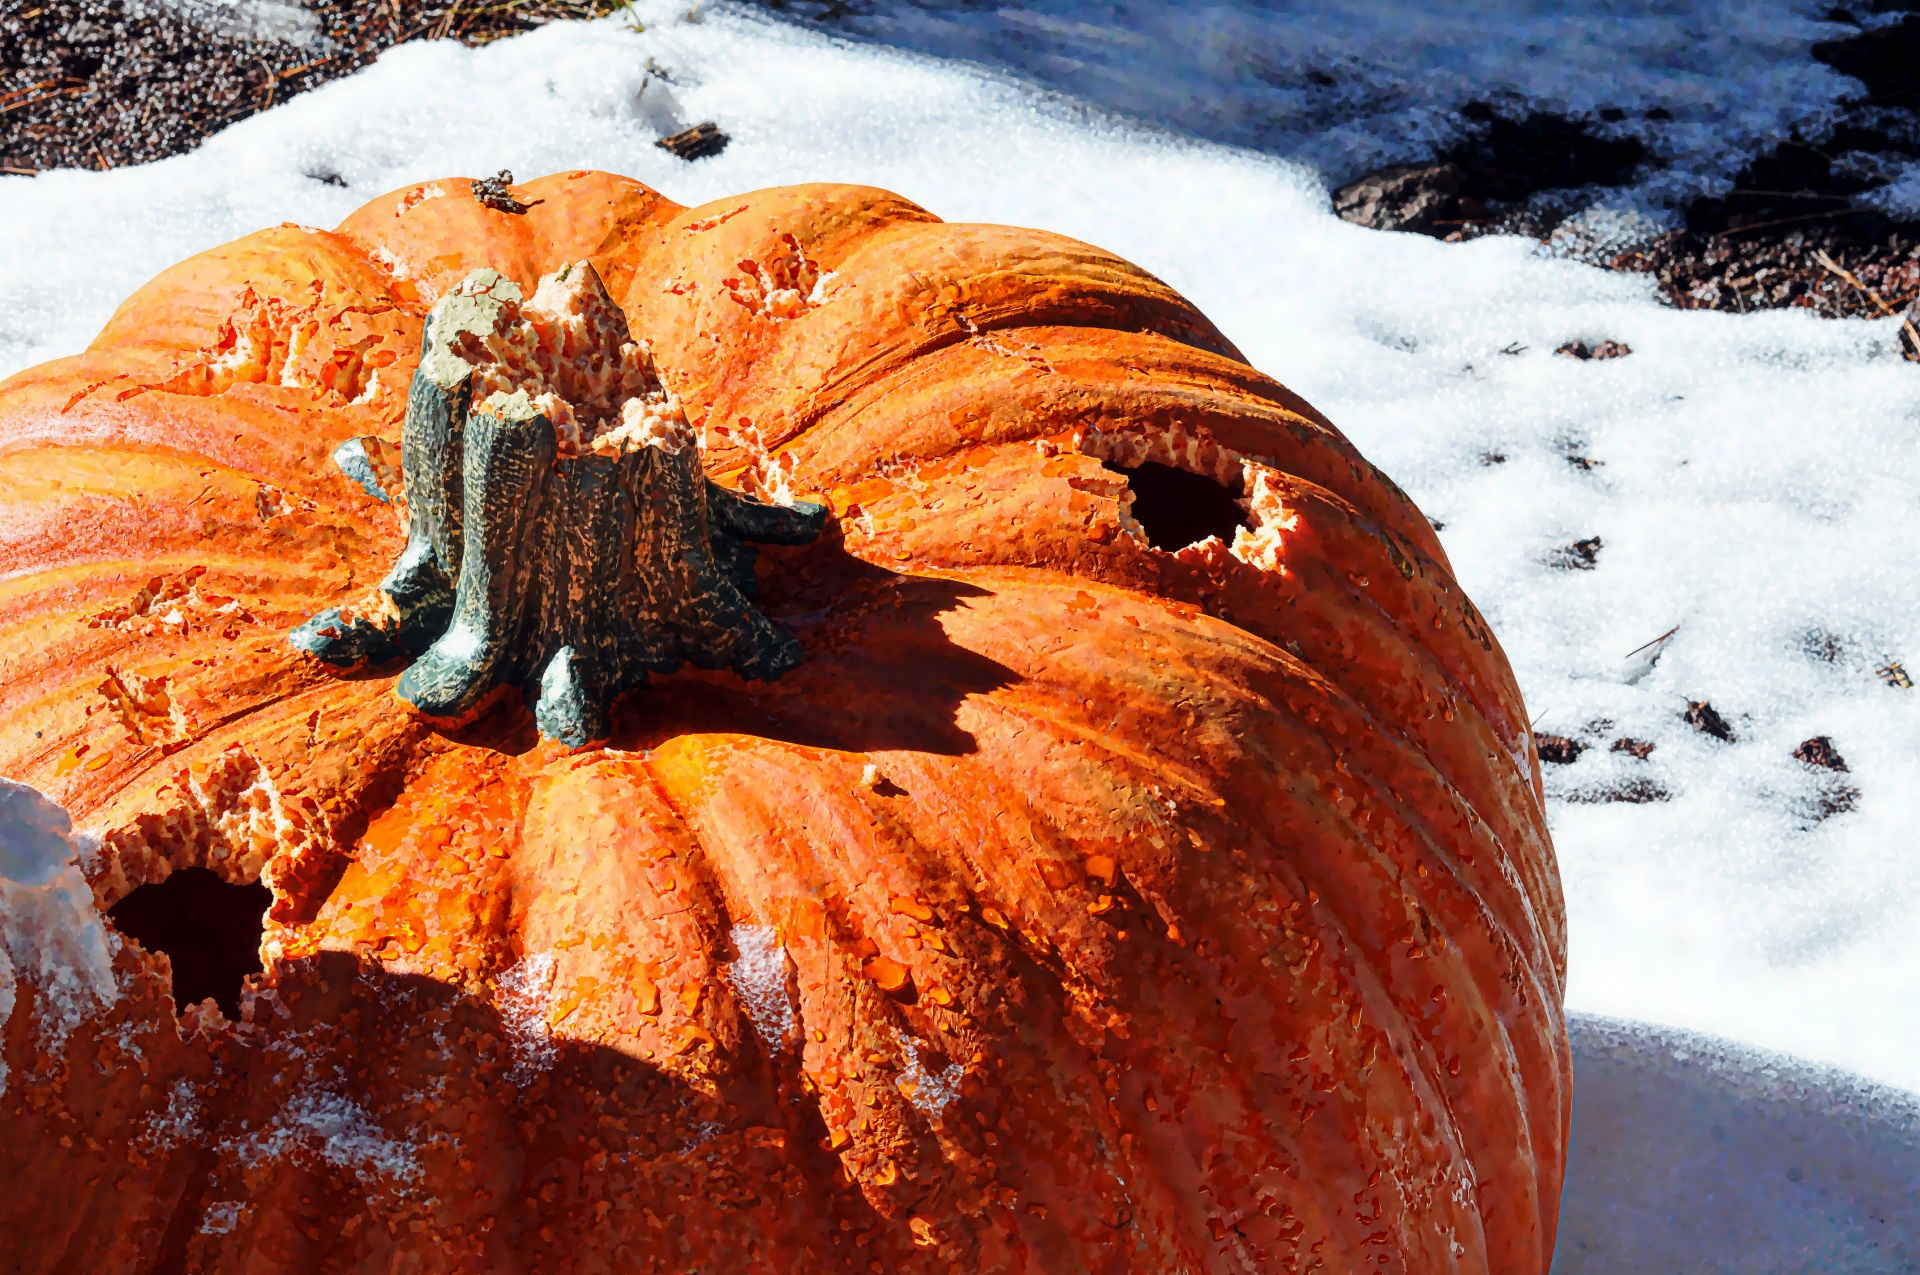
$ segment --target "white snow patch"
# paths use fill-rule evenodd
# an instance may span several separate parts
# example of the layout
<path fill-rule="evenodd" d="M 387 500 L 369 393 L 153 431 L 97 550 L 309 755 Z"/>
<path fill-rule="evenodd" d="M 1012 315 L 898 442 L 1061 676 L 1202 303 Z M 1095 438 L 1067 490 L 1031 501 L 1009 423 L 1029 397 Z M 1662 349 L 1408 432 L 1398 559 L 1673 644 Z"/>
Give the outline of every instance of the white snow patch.
<path fill-rule="evenodd" d="M 1384 164 L 1425 159 L 1464 132 L 1458 108 L 1471 100 L 1490 101 L 1511 118 L 1535 109 L 1585 115 L 1615 107 L 1626 119 L 1596 126 L 1602 135 L 1638 137 L 1658 162 L 1641 169 L 1633 186 L 1606 194 L 1644 206 L 1724 190 L 1741 160 L 1791 133 L 1814 134 L 1835 115 L 1835 101 L 1860 86 L 1808 56 L 1813 43 L 1850 34 L 1854 28 L 1819 19 L 1820 7 L 1791 8 L 1732 0 L 1620 0 L 1580 9 L 1552 0 L 1483 0 L 1442 6 L 1413 0 L 1298 0 L 1279 6 L 1267 0 L 1131 0 L 1123 6 L 1090 6 L 1083 0 L 1036 0 L 1016 6 L 966 0 L 918 0 L 912 5 L 833 5 L 824 26 L 925 53 L 969 60 L 1193 136 L 1259 150 L 1307 164 L 1336 186 Z M 1671 121 L 1645 118 L 1653 107 L 1671 113 Z M 800 14 L 828 7 L 791 5 Z"/>
<path fill-rule="evenodd" d="M 495 1004 L 503 1030 L 507 1033 L 512 1062 L 508 1075 L 516 1085 L 524 1087 L 553 1066 L 557 1056 L 552 1040 L 550 1016 L 553 985 L 557 964 L 552 952 L 530 953 L 499 977 L 496 984 Z"/>
<path fill-rule="evenodd" d="M 1646 1272 L 1846 1272 L 1850 1275 L 1901 1275 L 1920 1269 L 1920 1212 L 1913 1207 L 1915 1182 L 1920 1182 L 1920 1098 L 1840 1073 L 1702 1035 L 1605 1018 L 1575 1016 L 1570 1024 L 1575 1082 L 1570 1147 L 1554 1268 L 1557 1275 L 1625 1275 Z"/>
<path fill-rule="evenodd" d="M 115 1003 L 119 990 L 111 966 L 118 939 L 107 930 L 79 865 L 82 854 L 90 851 L 85 834 L 74 833 L 68 813 L 33 787 L 0 778 L 0 1027 L 4 1027 L 17 1003 L 20 979 L 35 985 L 38 1009 L 36 1018 L 42 1050 L 56 1052 L 84 1017 Z M 0 1094 L 4 1093 L 9 1073 L 0 1059 Z"/>
<path fill-rule="evenodd" d="M 244 1161 L 265 1157 L 315 1160 L 351 1173 L 363 1186 L 410 1182 L 422 1174 L 412 1143 L 390 1136 L 364 1107 L 344 1094 L 323 1089 L 305 1089 L 291 1096 L 264 1129 L 242 1140 L 238 1149 Z"/>
<path fill-rule="evenodd" d="M 931 1116 L 938 1116 L 959 1093 L 959 1087 L 967 1071 L 958 1062 L 952 1062 L 937 1072 L 928 1071 L 922 1059 L 923 1051 L 931 1053 L 932 1049 L 896 1028 L 895 1035 L 898 1045 L 911 1060 L 896 1080 L 896 1086 L 912 1106 Z"/>
<path fill-rule="evenodd" d="M 172 12 L 217 37 L 258 42 L 279 42 L 303 48 L 325 43 L 317 17 L 296 0 L 138 0 L 129 7 L 128 17 L 136 18 L 155 12 Z"/>
<path fill-rule="evenodd" d="M 740 957 L 724 968 L 737 998 L 746 1012 L 756 1032 L 771 1053 L 778 1053 L 797 1022 L 789 992 L 785 953 L 774 926 L 734 925 L 730 935 Z"/>
<path fill-rule="evenodd" d="M 182 1078 L 176 1080 L 169 1090 L 166 1110 L 150 1117 L 137 1140 L 143 1150 L 152 1153 L 163 1153 L 185 1143 L 198 1141 L 203 1135 L 202 1123 L 203 1111 L 199 1095 L 190 1080 Z"/>

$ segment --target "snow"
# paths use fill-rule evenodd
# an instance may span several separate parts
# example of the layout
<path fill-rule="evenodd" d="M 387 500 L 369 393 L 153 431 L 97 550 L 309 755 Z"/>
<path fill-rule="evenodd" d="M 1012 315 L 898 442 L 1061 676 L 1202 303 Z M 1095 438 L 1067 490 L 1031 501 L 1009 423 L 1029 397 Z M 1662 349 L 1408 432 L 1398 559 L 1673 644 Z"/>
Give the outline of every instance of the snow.
<path fill-rule="evenodd" d="M 295 0 L 134 0 L 128 7 L 128 17 L 137 18 L 156 12 L 177 14 L 209 33 L 222 38 L 279 42 L 303 48 L 326 45 L 317 17 Z"/>
<path fill-rule="evenodd" d="M 1920 583 L 1909 551 L 1920 503 L 1920 370 L 1899 360 L 1893 322 L 1670 311 L 1644 280 L 1593 270 L 1581 258 L 1659 228 L 1662 199 L 1713 185 L 1726 162 L 1791 124 L 1816 124 L 1853 85 L 1803 56 L 1810 42 L 1845 31 L 1798 13 L 1730 3 L 1611 3 L 1570 18 L 1555 5 L 1484 0 L 1435 12 L 1413 5 L 1128 6 L 1129 35 L 1098 6 L 904 7 L 862 29 L 983 66 L 837 39 L 727 7 L 687 24 L 677 4 L 642 2 L 643 34 L 622 20 L 560 25 L 478 49 L 429 42 L 392 49 L 374 67 L 229 128 L 193 154 L 137 169 L 0 179 L 0 373 L 81 348 L 128 291 L 184 255 L 282 220 L 328 226 L 376 195 L 441 176 L 596 167 L 630 174 L 689 204 L 774 183 L 835 178 L 892 187 L 948 218 L 1043 226 L 1119 251 L 1190 296 L 1250 357 L 1319 406 L 1437 520 L 1458 575 L 1501 637 L 1540 729 L 1589 744 L 1573 765 L 1546 767 L 1550 815 L 1568 893 L 1572 1010 L 1705 1033 L 1920 1093 L 1920 853 L 1920 699 L 1879 672 L 1898 661 L 1920 674 Z M 1327 212 L 1327 186 L 1426 145 L 1447 106 L 1501 87 L 1542 104 L 1672 109 L 1671 125 L 1628 119 L 1668 162 L 1545 248 L 1508 238 L 1453 245 L 1348 227 Z M 667 128 L 708 118 L 734 136 L 724 155 L 684 164 L 651 145 Z M 1638 1113 L 1704 1174 L 1701 1124 L 1680 1119 L 1720 1099 Z M 1652 1045 L 1584 1064 L 1581 1076 L 1696 1074 Z M 1609 1179 L 1619 1209 L 1655 1208 L 1673 1174 Z M 1848 771 L 1817 770 L 1791 756 L 1812 736 L 1829 736 Z M 1628 344 L 1628 357 L 1584 362 L 1552 353 L 1569 340 Z M 1720 741 L 1682 720 L 1690 702 L 1711 702 L 1734 734 Z M 530 1066 L 550 1048 L 543 1013 L 515 1045 Z M 1116 119 L 1049 86 L 1218 143 Z M 529 1013 L 549 992 L 524 962 L 519 993 Z M 1568 545 L 1598 537 L 1592 569 L 1569 569 Z M 1654 745 L 1644 760 L 1612 749 L 1623 738 Z M 1751 1195 L 1757 1217 L 1788 1196 Z"/>
<path fill-rule="evenodd" d="M 896 1028 L 894 1032 L 897 1044 L 904 1056 L 909 1060 L 894 1083 L 909 1103 L 930 1117 L 938 1118 L 949 1103 L 959 1096 L 960 1085 L 966 1074 L 964 1066 L 950 1060 L 937 1071 L 930 1071 L 926 1065 L 925 1055 L 937 1055 L 935 1050 Z"/>
<path fill-rule="evenodd" d="M 4 1028 L 19 1002 L 19 985 L 23 980 L 34 986 L 38 1038 L 44 1052 L 57 1052 L 81 1020 L 116 1002 L 119 993 L 111 964 L 118 940 L 106 929 L 80 868 L 80 858 L 87 850 L 84 836 L 75 834 L 66 811 L 29 786 L 0 777 L 0 1029 Z M 0 1095 L 5 1093 L 8 1074 L 4 1060 L 0 1060 Z"/>
<path fill-rule="evenodd" d="M 202 1123 L 205 1114 L 200 1096 L 190 1080 L 180 1077 L 169 1088 L 166 1110 L 149 1116 L 134 1144 L 149 1154 L 163 1154 L 182 1144 L 199 1142 L 205 1134 Z"/>
<path fill-rule="evenodd" d="M 529 953 L 496 979 L 495 1002 L 502 1029 L 507 1034 L 511 1063 L 507 1076 L 523 1089 L 552 1067 L 557 1058 L 550 1017 L 557 961 L 551 952 Z"/>
<path fill-rule="evenodd" d="M 856 10 L 822 25 L 900 48 L 969 59 L 1115 111 L 1187 134 L 1303 162 L 1337 186 L 1387 163 L 1420 160 L 1462 135 L 1458 107 L 1470 100 L 1488 100 L 1512 118 L 1534 109 L 1590 115 L 1610 106 L 1630 117 L 1594 131 L 1642 139 L 1654 160 L 1618 199 L 1649 209 L 1701 193 L 1722 194 L 1742 160 L 1794 129 L 1811 134 L 1834 117 L 1836 99 L 1860 86 L 1806 56 L 1814 42 L 1851 35 L 1856 28 L 1819 19 L 1822 8 L 1757 5 L 1739 0 L 1611 0 L 1572 8 L 1559 0 L 1476 0 L 1474 4 L 1437 5 L 1408 0 L 1189 3 L 1184 0 L 1129 0 L 1124 5 L 1048 0 L 1018 5 L 981 5 L 965 0 L 918 0 L 912 5 L 787 2 L 786 11 L 810 15 Z M 1674 117 L 1664 121 L 1644 118 L 1656 106 Z"/>
<path fill-rule="evenodd" d="M 1920 1268 L 1920 1212 L 1913 1207 L 1915 1183 L 1920 1181 L 1920 1097 L 1706 1036 L 1581 1016 L 1572 1023 L 1576 1083 L 1567 1187 L 1563 1194 L 1554 1275 L 1641 1275 L 1652 1272 L 1856 1275 L 1904 1275 Z"/>
<path fill-rule="evenodd" d="M 725 967 L 726 975 L 757 1034 L 771 1053 L 779 1054 L 796 1022 L 788 985 L 788 974 L 785 952 L 774 926 L 741 924 L 731 927 L 731 938 L 739 957 Z"/>
<path fill-rule="evenodd" d="M 240 1163 L 252 1163 L 265 1159 L 288 1159 L 314 1166 L 321 1163 L 346 1172 L 366 1188 L 416 1181 L 422 1173 L 413 1144 L 386 1132 L 372 1114 L 347 1094 L 319 1088 L 304 1088 L 292 1094 L 262 1129 L 228 1146 Z"/>
<path fill-rule="evenodd" d="M 221 1235 L 231 1232 L 237 1224 L 245 1209 L 244 1201 L 221 1201 L 207 1206 L 198 1231 L 203 1234 Z"/>

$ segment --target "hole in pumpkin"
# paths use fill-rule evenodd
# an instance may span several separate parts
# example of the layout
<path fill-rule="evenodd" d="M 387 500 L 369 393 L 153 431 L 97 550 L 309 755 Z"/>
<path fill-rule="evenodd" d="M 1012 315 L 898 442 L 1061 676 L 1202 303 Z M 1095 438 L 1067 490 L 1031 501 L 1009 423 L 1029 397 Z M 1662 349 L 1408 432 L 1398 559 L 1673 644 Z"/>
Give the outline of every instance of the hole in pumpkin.
<path fill-rule="evenodd" d="M 172 992 L 177 1012 L 212 997 L 229 1020 L 237 1019 L 243 977 L 262 970 L 258 951 L 263 929 L 263 915 L 272 901 L 272 892 L 259 882 L 235 886 L 204 867 L 179 868 L 161 881 L 138 887 L 109 909 L 108 916 L 118 931 L 149 951 L 166 953 L 172 964 Z"/>
<path fill-rule="evenodd" d="M 1124 477 L 1134 495 L 1131 516 L 1143 527 L 1152 548 L 1173 552 L 1216 535 L 1229 547 L 1234 543 L 1236 529 L 1244 524 L 1246 516 L 1233 491 L 1211 478 L 1159 462 L 1146 461 L 1130 469 L 1108 460 L 1103 467 Z"/>

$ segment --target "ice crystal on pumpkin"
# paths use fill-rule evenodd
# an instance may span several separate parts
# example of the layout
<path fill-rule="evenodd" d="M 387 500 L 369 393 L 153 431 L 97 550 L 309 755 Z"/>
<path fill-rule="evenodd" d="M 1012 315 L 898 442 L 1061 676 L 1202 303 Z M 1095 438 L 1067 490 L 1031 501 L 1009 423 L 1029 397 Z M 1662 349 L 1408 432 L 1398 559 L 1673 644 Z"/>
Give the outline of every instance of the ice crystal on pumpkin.
<path fill-rule="evenodd" d="M 780 945 L 777 931 L 771 926 L 735 925 L 730 934 L 740 957 L 724 968 L 733 989 L 755 1030 L 770 1052 L 778 1053 L 796 1022 L 789 992 L 784 948 Z"/>
<path fill-rule="evenodd" d="M 896 1040 L 902 1050 L 912 1061 L 902 1069 L 896 1084 L 909 1103 L 929 1116 L 938 1117 L 959 1094 L 959 1086 L 966 1073 L 964 1067 L 945 1058 L 936 1051 L 895 1028 Z M 937 1065 L 930 1069 L 927 1064 L 930 1059 Z"/>
<path fill-rule="evenodd" d="M 263 1129 L 234 1145 L 251 1161 L 278 1159 L 317 1168 L 316 1161 L 351 1174 L 363 1187 L 408 1182 L 420 1177 L 422 1171 L 413 1145 L 389 1135 L 366 1109 L 347 1095 L 322 1089 L 307 1089 L 294 1093 Z"/>
<path fill-rule="evenodd" d="M 549 1016 L 556 962 L 552 953 L 533 953 L 526 956 L 497 979 L 495 1001 L 502 1028 L 507 1035 L 512 1063 L 507 1077 L 523 1088 L 551 1067 L 556 1059 Z"/>

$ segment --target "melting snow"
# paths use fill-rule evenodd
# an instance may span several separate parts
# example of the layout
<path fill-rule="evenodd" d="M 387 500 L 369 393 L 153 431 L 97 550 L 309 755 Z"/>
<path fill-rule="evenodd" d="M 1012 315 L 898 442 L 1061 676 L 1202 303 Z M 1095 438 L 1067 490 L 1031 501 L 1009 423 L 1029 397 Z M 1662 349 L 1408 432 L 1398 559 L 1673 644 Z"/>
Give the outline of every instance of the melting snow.
<path fill-rule="evenodd" d="M 220 1201 L 207 1206 L 199 1229 L 200 1233 L 218 1235 L 230 1233 L 237 1224 L 240 1216 L 246 1206 L 241 1201 Z"/>
<path fill-rule="evenodd" d="M 309 1088 L 295 1092 L 262 1130 L 245 1139 L 239 1148 L 243 1161 L 263 1157 L 316 1159 L 353 1175 L 364 1187 L 413 1181 L 421 1172 L 412 1144 L 389 1135 L 366 1109 L 349 1096 L 323 1089 Z"/>
<path fill-rule="evenodd" d="M 902 1071 L 896 1084 L 911 1105 L 931 1116 L 938 1116 L 959 1093 L 959 1086 L 966 1073 L 960 1064 L 952 1062 L 937 1072 L 928 1072 L 922 1057 L 923 1052 L 934 1052 L 913 1038 L 895 1028 L 896 1042 L 911 1061 Z"/>
<path fill-rule="evenodd" d="M 550 1016 L 556 961 L 551 952 L 529 954 L 498 978 L 494 1000 L 503 1030 L 507 1033 L 512 1062 L 508 1075 L 515 1084 L 524 1087 L 553 1066 L 556 1059 Z"/>
<path fill-rule="evenodd" d="M 317 17 L 295 0 L 132 0 L 127 17 L 137 18 L 147 13 L 172 11 L 213 35 L 225 38 L 284 43 L 301 48 L 329 43 L 322 35 Z"/>
<path fill-rule="evenodd" d="M 740 958 L 724 968 L 736 994 L 758 1035 L 771 1053 L 778 1053 L 795 1025 L 795 1014 L 789 994 L 785 954 L 774 926 L 735 925 L 730 934 Z"/>
<path fill-rule="evenodd" d="M 82 1018 L 112 1004 L 119 996 L 111 964 L 118 939 L 107 930 L 81 871 L 79 859 L 89 848 L 84 834 L 74 834 L 67 812 L 27 785 L 0 778 L 0 1029 L 17 1006 L 19 981 L 32 983 L 38 1007 L 37 1023 L 43 1050 L 57 1051 Z M 0 1094 L 5 1092 L 7 1068 L 0 1060 Z"/>
<path fill-rule="evenodd" d="M 142 1149 L 152 1153 L 164 1153 L 183 1143 L 197 1141 L 202 1135 L 203 1111 L 199 1096 L 190 1080 L 182 1078 L 175 1081 L 169 1091 L 166 1110 L 149 1118 L 145 1129 L 138 1139 Z"/>

